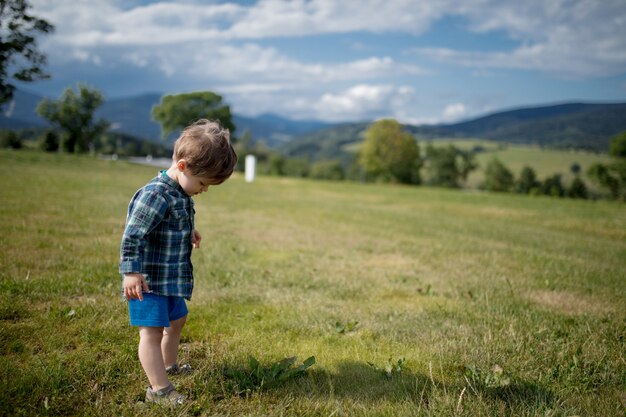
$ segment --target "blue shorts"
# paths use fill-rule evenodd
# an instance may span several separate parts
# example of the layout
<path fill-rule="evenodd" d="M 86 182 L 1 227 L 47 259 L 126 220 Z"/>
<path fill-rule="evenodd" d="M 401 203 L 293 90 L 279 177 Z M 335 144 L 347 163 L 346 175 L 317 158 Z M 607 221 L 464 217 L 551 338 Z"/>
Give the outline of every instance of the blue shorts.
<path fill-rule="evenodd" d="M 185 301 L 183 297 L 157 295 L 150 293 L 143 293 L 143 302 L 137 299 L 129 300 L 128 302 L 130 321 L 131 326 L 158 327 L 170 327 L 170 322 L 180 319 L 188 314 L 188 310 Z"/>

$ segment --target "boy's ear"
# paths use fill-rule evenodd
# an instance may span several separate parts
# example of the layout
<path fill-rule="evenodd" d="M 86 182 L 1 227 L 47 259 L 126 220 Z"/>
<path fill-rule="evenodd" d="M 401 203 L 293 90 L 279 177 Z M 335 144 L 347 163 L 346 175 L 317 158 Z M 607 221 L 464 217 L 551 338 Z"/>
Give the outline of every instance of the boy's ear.
<path fill-rule="evenodd" d="M 179 171 L 182 172 L 187 168 L 187 163 L 185 159 L 181 159 L 176 162 L 176 166 Z"/>

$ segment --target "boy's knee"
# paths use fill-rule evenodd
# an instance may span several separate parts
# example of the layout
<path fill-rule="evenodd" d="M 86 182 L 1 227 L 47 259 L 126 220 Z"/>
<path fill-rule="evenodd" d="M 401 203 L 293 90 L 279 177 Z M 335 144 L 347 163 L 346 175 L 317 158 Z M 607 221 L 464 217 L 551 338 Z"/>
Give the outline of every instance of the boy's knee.
<path fill-rule="evenodd" d="M 140 337 L 143 340 L 149 341 L 152 340 L 161 340 L 163 336 L 164 331 L 164 327 L 140 327 L 139 331 Z"/>
<path fill-rule="evenodd" d="M 185 320 L 176 320 L 178 321 L 171 322 L 171 323 L 170 327 L 165 328 L 164 331 L 164 335 L 169 336 L 176 336 L 180 335 L 185 324 Z"/>

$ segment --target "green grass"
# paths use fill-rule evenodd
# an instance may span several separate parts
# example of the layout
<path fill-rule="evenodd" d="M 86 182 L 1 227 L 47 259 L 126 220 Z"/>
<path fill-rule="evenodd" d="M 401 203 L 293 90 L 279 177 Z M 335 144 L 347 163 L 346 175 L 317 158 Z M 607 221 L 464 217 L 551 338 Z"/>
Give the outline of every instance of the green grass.
<path fill-rule="evenodd" d="M 594 163 L 608 163 L 612 159 L 606 154 L 601 154 L 584 151 L 577 151 L 550 149 L 543 149 L 538 146 L 505 144 L 481 139 L 443 139 L 430 142 L 435 146 L 442 146 L 453 145 L 461 149 L 470 150 L 477 146 L 483 147 L 484 151 L 477 154 L 476 159 L 480 167 L 471 173 L 466 185 L 471 188 L 476 188 L 484 181 L 485 169 L 491 159 L 497 158 L 518 178 L 523 167 L 528 166 L 532 167 L 541 181 L 554 174 L 561 174 L 564 184 L 568 185 L 574 178 L 571 168 L 573 164 L 578 164 L 581 168 L 581 175 L 583 179 L 592 189 L 597 189 L 586 174 L 587 169 Z M 422 153 L 425 153 L 426 142 L 421 140 Z"/>
<path fill-rule="evenodd" d="M 190 362 L 198 371 L 174 381 L 193 401 L 179 414 L 250 416 L 399 416 L 404 415 L 615 416 L 624 414 L 626 389 L 626 210 L 624 204 L 412 187 L 316 182 L 296 179 L 261 177 L 250 185 L 239 175 L 196 199 L 196 225 L 203 235 L 202 247 L 194 253 L 196 285 L 181 349 L 181 362 Z M 1 151 L 0 172 L 5 180 L 0 195 L 0 415 L 166 415 L 168 410 L 140 405 L 147 383 L 137 359 L 137 331 L 130 327 L 117 273 L 118 251 L 128 200 L 156 173 L 154 168 L 74 156 Z M 246 370 L 251 355 L 266 369 L 286 357 L 297 356 L 296 366 L 312 355 L 317 359 L 306 375 L 242 394 L 228 370 Z"/>

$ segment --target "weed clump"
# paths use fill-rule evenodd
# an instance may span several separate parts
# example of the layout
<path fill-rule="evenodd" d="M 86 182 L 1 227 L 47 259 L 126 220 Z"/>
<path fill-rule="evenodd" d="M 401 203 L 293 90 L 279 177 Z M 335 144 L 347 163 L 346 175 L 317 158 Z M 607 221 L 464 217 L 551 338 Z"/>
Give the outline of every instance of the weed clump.
<path fill-rule="evenodd" d="M 289 380 L 303 376 L 308 368 L 314 365 L 316 361 L 314 356 L 309 357 L 300 366 L 294 367 L 297 357 L 290 357 L 283 359 L 268 366 L 263 366 L 255 357 L 249 356 L 248 368 L 241 368 L 227 367 L 224 371 L 224 375 L 231 383 L 232 390 L 238 395 L 247 395 L 253 392 L 275 387 Z"/>

